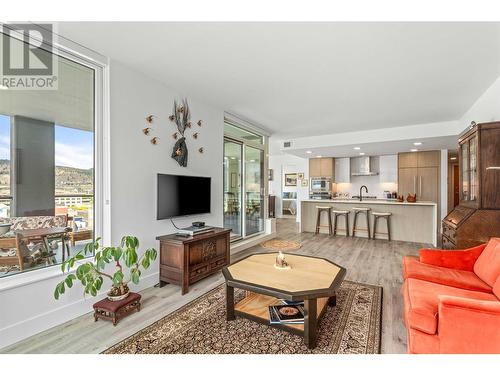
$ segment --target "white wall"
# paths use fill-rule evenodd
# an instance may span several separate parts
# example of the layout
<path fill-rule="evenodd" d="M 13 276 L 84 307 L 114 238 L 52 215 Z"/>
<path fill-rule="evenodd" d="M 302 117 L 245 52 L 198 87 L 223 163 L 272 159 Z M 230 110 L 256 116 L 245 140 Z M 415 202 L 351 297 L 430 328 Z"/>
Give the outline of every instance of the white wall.
<path fill-rule="evenodd" d="M 139 237 L 141 248 L 157 247 L 156 236 L 174 232 L 169 221 L 157 221 L 155 208 L 156 192 L 156 173 L 164 173 L 212 176 L 212 214 L 180 220 L 177 225 L 185 225 L 196 219 L 201 219 L 212 225 L 222 226 L 222 213 L 223 111 L 203 104 L 188 97 L 194 120 L 202 119 L 204 126 L 198 130 L 200 137 L 195 141 L 188 135 L 189 160 L 187 169 L 180 167 L 170 156 L 174 141 L 171 135 L 175 130 L 168 119 L 174 98 L 182 98 L 182 95 L 143 75 L 130 70 L 117 63 L 111 62 L 111 135 L 111 232 L 112 242 L 117 244 L 122 235 L 129 234 Z M 19 276 L 32 279 L 31 283 L 15 287 L 11 278 L 7 278 L 0 287 L 0 348 L 88 312 L 97 298 L 83 299 L 81 287 L 74 287 L 57 302 L 53 297 L 53 288 L 62 278 L 58 271 L 55 276 L 42 280 L 36 279 L 36 271 Z M 143 275 L 141 283 L 135 290 L 140 290 L 158 283 L 158 261 Z M 152 135 L 160 137 L 158 146 L 153 146 L 142 132 L 142 128 L 146 126 L 144 118 L 150 114 L 156 115 Z M 205 150 L 203 154 L 198 154 L 197 149 L 202 146 Z M 107 291 L 105 285 L 99 298 Z M 6 288 L 7 283 L 11 284 L 11 288 Z"/>
<path fill-rule="evenodd" d="M 269 168 L 274 170 L 274 180 L 269 182 L 269 195 L 276 195 L 276 217 L 282 217 L 282 192 L 297 192 L 297 221 L 299 221 L 300 215 L 300 205 L 298 202 L 302 199 L 307 199 L 309 195 L 309 187 L 303 187 L 299 186 L 295 187 L 284 187 L 284 173 L 304 173 L 304 179 L 309 180 L 309 163 L 307 159 L 285 154 L 269 155 Z M 300 181 L 298 181 L 298 185 L 300 185 Z"/>
<path fill-rule="evenodd" d="M 500 121 L 500 77 L 498 77 L 494 83 L 484 92 L 461 118 L 459 122 L 464 129 L 470 125 L 471 121 L 478 123 L 496 121 Z"/>

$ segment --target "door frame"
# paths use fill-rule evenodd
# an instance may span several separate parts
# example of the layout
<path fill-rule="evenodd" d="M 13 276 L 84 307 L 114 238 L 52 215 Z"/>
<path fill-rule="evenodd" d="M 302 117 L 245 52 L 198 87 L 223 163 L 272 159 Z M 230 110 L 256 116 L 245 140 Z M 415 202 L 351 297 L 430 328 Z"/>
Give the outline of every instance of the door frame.
<path fill-rule="evenodd" d="M 258 131 L 256 127 L 248 127 L 235 122 L 225 117 L 224 123 L 231 125 L 256 134 L 262 136 L 263 140 L 262 144 L 254 143 L 233 135 L 228 135 L 224 134 L 223 139 L 232 142 L 240 144 L 242 146 L 241 153 L 241 177 L 240 175 L 241 195 L 241 235 L 232 239 L 231 242 L 234 242 L 258 236 L 264 233 L 266 229 L 265 221 L 268 215 L 268 203 L 266 198 L 268 194 L 268 185 L 267 181 L 268 169 L 268 137 L 266 133 Z M 246 219 L 245 215 L 246 211 L 246 194 L 245 177 L 246 173 L 245 162 L 245 148 L 248 146 L 263 151 L 264 157 L 263 164 L 264 162 L 262 182 L 262 201 L 263 219 L 264 223 L 262 231 L 246 236 Z M 225 198 L 223 195 L 223 205 Z"/>

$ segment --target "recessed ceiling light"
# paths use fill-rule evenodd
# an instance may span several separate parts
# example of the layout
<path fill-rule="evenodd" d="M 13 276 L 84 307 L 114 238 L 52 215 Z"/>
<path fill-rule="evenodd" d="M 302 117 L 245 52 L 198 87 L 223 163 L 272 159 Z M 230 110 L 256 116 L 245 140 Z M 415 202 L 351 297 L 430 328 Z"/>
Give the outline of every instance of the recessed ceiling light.
<path fill-rule="evenodd" d="M 360 153 L 358 154 L 362 156 L 366 154 L 364 152 L 360 152 Z"/>
<path fill-rule="evenodd" d="M 414 142 L 413 144 L 416 146 L 418 146 L 422 145 L 422 142 Z"/>
<path fill-rule="evenodd" d="M 230 157 L 230 159 L 235 160 L 237 158 L 235 157 Z"/>
<path fill-rule="evenodd" d="M 413 152 L 417 152 L 419 150 L 414 148 L 409 151 Z"/>
<path fill-rule="evenodd" d="M 320 155 L 315 156 L 318 158 L 319 158 L 323 157 Z"/>
<path fill-rule="evenodd" d="M 251 159 L 250 162 L 255 162 L 256 160 L 255 159 Z"/>
<path fill-rule="evenodd" d="M 312 151 L 309 150 L 305 152 L 308 154 L 312 154 Z"/>
<path fill-rule="evenodd" d="M 353 147 L 354 150 L 360 150 L 360 147 Z"/>
<path fill-rule="evenodd" d="M 454 157 L 450 157 L 450 160 L 455 160 L 458 158 Z"/>

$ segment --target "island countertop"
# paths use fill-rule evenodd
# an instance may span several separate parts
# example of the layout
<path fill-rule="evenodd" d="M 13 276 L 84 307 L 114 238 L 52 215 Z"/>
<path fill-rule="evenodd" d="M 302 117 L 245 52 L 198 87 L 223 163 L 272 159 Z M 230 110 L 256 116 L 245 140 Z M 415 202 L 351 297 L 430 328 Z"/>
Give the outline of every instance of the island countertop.
<path fill-rule="evenodd" d="M 374 219 L 371 212 L 391 212 L 391 240 L 396 240 L 419 243 L 437 245 L 437 206 L 436 202 L 420 201 L 413 203 L 379 199 L 368 199 L 361 201 L 357 199 L 305 199 L 300 202 L 300 232 L 316 232 L 317 206 L 328 206 L 334 209 L 345 210 L 349 212 L 349 236 L 352 236 L 352 227 L 354 219 L 354 207 L 365 207 L 370 209 L 369 218 L 372 232 Z M 359 214 L 357 221 L 358 229 L 365 229 L 356 233 L 357 236 L 367 237 L 365 214 Z M 338 220 L 338 235 L 345 235 L 345 220 L 341 216 Z M 378 223 L 377 232 L 386 232 L 385 219 Z M 327 215 L 322 213 L 321 220 L 321 226 L 327 226 Z M 328 233 L 327 227 L 320 227 L 320 233 Z M 382 235 L 376 237 L 383 239 L 387 237 Z"/>
<path fill-rule="evenodd" d="M 361 201 L 358 199 L 306 199 L 301 201 L 304 202 L 327 203 L 341 203 L 358 204 L 356 205 L 363 204 L 373 204 L 396 205 L 416 205 L 433 206 L 437 206 L 436 202 L 424 201 L 418 201 L 413 203 L 404 201 L 405 202 L 399 202 L 395 200 L 377 199 L 365 199 Z"/>

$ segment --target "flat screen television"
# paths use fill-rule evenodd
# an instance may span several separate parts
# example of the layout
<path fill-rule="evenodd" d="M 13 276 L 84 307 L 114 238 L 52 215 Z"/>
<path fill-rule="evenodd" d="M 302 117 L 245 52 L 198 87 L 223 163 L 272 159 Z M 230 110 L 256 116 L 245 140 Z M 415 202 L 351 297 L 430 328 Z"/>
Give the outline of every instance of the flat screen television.
<path fill-rule="evenodd" d="M 211 209 L 211 177 L 202 177 L 162 174 L 157 174 L 157 220 L 165 219 L 182 216 L 210 213 Z"/>

